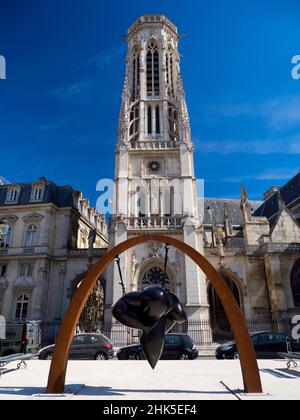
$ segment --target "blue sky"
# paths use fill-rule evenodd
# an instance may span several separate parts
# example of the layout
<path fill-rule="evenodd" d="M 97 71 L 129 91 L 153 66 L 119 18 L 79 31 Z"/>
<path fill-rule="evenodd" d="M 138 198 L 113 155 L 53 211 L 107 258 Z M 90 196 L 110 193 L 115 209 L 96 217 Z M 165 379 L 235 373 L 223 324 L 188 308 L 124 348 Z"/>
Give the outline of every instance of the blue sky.
<path fill-rule="evenodd" d="M 259 199 L 271 185 L 282 185 L 300 169 L 300 81 L 291 78 L 292 57 L 300 53 L 300 2 L 296 0 L 184 0 L 113 0 L 109 2 L 100 0 L 0 0 L 0 54 L 7 58 L 7 80 L 0 80 L 0 174 L 13 182 L 29 182 L 43 176 L 61 185 L 68 184 L 83 191 L 94 205 L 97 197 L 96 184 L 100 178 L 112 178 L 114 173 L 114 150 L 117 134 L 117 124 L 124 73 L 125 42 L 121 36 L 139 15 L 149 13 L 164 13 L 178 26 L 181 34 L 185 34 L 181 41 L 182 69 L 191 119 L 193 140 L 195 144 L 195 163 L 197 177 L 205 179 L 206 195 L 210 197 L 239 197 L 240 185 L 245 182 L 251 199 Z"/>

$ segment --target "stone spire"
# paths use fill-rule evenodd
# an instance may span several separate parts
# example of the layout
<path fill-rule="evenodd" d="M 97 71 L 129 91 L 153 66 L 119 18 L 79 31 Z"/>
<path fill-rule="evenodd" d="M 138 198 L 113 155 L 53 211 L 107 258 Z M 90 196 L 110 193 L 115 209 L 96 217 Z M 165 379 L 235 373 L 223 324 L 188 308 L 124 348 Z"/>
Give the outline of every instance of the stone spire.
<path fill-rule="evenodd" d="M 232 236 L 233 234 L 232 216 L 230 210 L 229 205 L 226 201 L 224 204 L 224 225 L 225 233 L 226 237 Z"/>
<path fill-rule="evenodd" d="M 177 85 L 178 103 L 178 107 L 180 126 L 180 139 L 182 143 L 190 143 L 191 141 L 191 135 L 190 120 L 185 97 L 185 92 L 181 73 L 179 73 L 178 78 Z"/>
<path fill-rule="evenodd" d="M 278 189 L 277 194 L 277 200 L 278 204 L 279 212 L 285 207 L 285 203 L 282 196 L 280 189 Z"/>
<path fill-rule="evenodd" d="M 244 224 L 252 222 L 253 220 L 251 208 L 248 198 L 245 185 L 242 185 L 241 190 L 241 203 L 242 219 Z"/>
<path fill-rule="evenodd" d="M 118 139 L 118 144 L 123 144 L 127 142 L 128 141 L 129 119 L 130 97 L 130 93 L 128 76 L 126 73 L 124 84 L 122 95 L 122 102 L 119 117 Z"/>

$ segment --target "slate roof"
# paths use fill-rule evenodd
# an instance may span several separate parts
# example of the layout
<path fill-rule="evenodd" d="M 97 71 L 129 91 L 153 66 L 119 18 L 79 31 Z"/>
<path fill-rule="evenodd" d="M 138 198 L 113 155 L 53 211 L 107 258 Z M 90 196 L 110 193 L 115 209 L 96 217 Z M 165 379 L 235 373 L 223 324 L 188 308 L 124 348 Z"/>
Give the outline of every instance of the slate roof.
<path fill-rule="evenodd" d="M 293 203 L 300 199 L 300 171 L 298 174 L 282 187 L 278 190 L 280 190 L 281 197 L 287 207 L 291 208 Z M 254 216 L 263 216 L 268 218 L 269 220 L 275 217 L 279 211 L 279 192 L 274 192 L 269 198 L 265 200 L 259 208 L 255 211 Z"/>
<path fill-rule="evenodd" d="M 57 186 L 54 182 L 45 180 L 45 192 L 42 201 L 39 201 L 39 203 L 54 203 L 58 207 L 62 208 L 65 207 L 72 207 L 76 208 L 74 201 L 73 194 L 75 191 L 72 187 L 68 186 Z M 4 206 L 6 207 L 18 205 L 22 205 L 33 204 L 30 202 L 32 185 L 31 183 L 19 183 L 18 185 L 21 190 L 19 195 L 18 204 L 5 204 L 7 196 L 7 190 L 10 185 L 0 185 L 0 206 Z"/>
<path fill-rule="evenodd" d="M 237 200 L 229 199 L 222 199 L 206 198 L 204 201 L 204 224 L 208 225 L 212 224 L 212 219 L 211 215 L 213 215 L 216 223 L 220 225 L 224 224 L 224 204 L 227 203 L 229 208 L 233 225 L 240 226 L 242 223 L 242 218 L 240 206 L 241 205 L 240 200 L 236 199 Z M 261 204 L 261 201 L 250 201 L 249 202 L 254 212 Z M 198 203 L 200 207 L 201 205 L 200 199 Z M 211 209 L 211 212 L 208 210 Z"/>

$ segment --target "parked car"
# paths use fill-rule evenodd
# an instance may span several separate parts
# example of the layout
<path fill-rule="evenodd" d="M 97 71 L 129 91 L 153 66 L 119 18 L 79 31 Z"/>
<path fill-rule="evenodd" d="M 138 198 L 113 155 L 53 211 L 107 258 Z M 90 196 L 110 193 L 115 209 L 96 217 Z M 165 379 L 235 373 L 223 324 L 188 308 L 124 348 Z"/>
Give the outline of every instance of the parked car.
<path fill-rule="evenodd" d="M 168 359 L 191 360 L 198 358 L 198 351 L 194 342 L 188 335 L 184 334 L 167 334 L 165 338 L 165 343 L 161 359 Z M 122 348 L 118 351 L 117 356 L 119 360 L 140 360 L 145 358 L 142 348 L 141 344 L 134 344 Z"/>
<path fill-rule="evenodd" d="M 74 335 L 73 341 L 71 345 L 69 355 L 69 359 L 78 360 L 107 360 L 114 357 L 113 343 L 106 337 L 102 334 L 91 334 L 86 333 L 82 334 Z M 44 360 L 51 360 L 54 351 L 55 345 L 50 345 L 40 350 L 39 355 L 39 359 Z"/>
<path fill-rule="evenodd" d="M 285 334 L 271 331 L 272 332 L 260 332 L 251 334 L 251 336 L 254 346 L 257 358 L 262 359 L 268 359 L 281 358 L 279 353 L 283 353 L 287 351 L 287 339 L 290 340 L 291 344 L 292 351 L 296 352 L 300 352 L 300 343 L 292 340 Z M 233 341 L 224 344 L 216 349 L 216 359 L 233 359 L 238 357 L 237 347 L 235 342 Z"/>
<path fill-rule="evenodd" d="M 15 354 L 26 353 L 26 347 L 28 342 L 27 323 L 7 323 L 5 326 L 5 338 L 0 339 L 0 357 L 3 357 Z"/>

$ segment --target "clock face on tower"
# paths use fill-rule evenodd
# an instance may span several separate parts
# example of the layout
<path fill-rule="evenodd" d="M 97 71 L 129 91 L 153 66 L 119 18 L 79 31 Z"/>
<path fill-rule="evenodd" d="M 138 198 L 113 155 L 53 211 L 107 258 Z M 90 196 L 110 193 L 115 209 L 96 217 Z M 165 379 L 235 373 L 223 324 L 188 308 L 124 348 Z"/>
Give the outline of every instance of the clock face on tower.
<path fill-rule="evenodd" d="M 159 162 L 155 160 L 150 160 L 152 161 L 147 162 L 147 168 L 150 173 L 154 173 L 154 174 L 159 172 L 161 168 L 161 166 L 160 162 Z"/>

